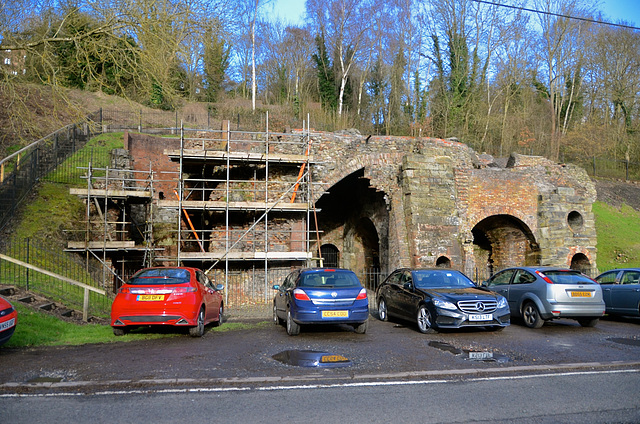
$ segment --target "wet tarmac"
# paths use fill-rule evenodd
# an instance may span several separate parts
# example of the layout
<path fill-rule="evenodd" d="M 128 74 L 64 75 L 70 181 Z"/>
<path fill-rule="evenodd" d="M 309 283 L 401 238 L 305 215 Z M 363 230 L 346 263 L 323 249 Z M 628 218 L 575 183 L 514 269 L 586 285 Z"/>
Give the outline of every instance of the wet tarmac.
<path fill-rule="evenodd" d="M 304 327 L 298 336 L 288 336 L 284 328 L 267 321 L 248 323 L 248 329 L 225 331 L 208 328 L 203 338 L 192 338 L 185 334 L 160 339 L 126 342 L 127 335 L 113 339 L 113 343 L 89 345 L 19 349 L 2 347 L 0 351 L 0 392 L 20 390 L 33 386 L 62 385 L 83 382 L 120 382 L 137 386 L 159 381 L 171 384 L 182 381 L 275 381 L 279 379 L 299 379 L 330 378 L 334 379 L 375 378 L 386 375 L 437 374 L 460 372 L 470 373 L 505 372 L 533 367 L 540 369 L 605 366 L 640 362 L 640 319 L 603 319 L 594 328 L 585 328 L 571 320 L 560 320 L 545 324 L 540 330 L 529 329 L 516 322 L 499 333 L 478 328 L 423 334 L 412 323 L 396 322 L 382 322 L 371 316 L 367 334 L 356 334 L 351 326 Z"/>

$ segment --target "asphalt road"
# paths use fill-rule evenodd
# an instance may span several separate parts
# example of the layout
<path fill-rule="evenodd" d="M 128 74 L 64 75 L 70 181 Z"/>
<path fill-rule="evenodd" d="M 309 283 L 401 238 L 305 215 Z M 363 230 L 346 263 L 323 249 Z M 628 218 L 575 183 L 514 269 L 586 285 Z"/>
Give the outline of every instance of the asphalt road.
<path fill-rule="evenodd" d="M 250 386 L 177 388 L 149 392 L 141 390 L 104 391 L 81 396 L 64 393 L 32 395 L 17 397 L 0 397 L 0 409 L 3 422 L 32 424 L 58 422 L 73 423 L 105 423 L 112 424 L 198 422 L 215 423 L 416 423 L 518 423 L 522 424 L 561 423 L 591 424 L 600 423 L 640 423 L 640 409 L 637 398 L 637 388 L 640 381 L 640 374 L 637 370 L 595 371 L 480 378 L 444 378 L 436 380 L 388 380 L 365 384 L 313 384 L 281 386 L 277 385 Z"/>
<path fill-rule="evenodd" d="M 381 322 L 372 316 L 366 335 L 355 334 L 351 327 L 304 328 L 299 336 L 289 337 L 283 327 L 266 322 L 252 329 L 223 332 L 208 331 L 201 339 L 185 335 L 155 340 L 80 346 L 25 349 L 0 348 L 0 422 L 104 422 L 115 423 L 195 421 L 218 422 L 363 422 L 510 422 L 514 416 L 521 422 L 640 422 L 640 402 L 636 396 L 640 380 L 640 319 L 604 319 L 594 328 L 582 328 L 573 320 L 556 320 L 535 331 L 515 323 L 499 333 L 476 328 L 423 335 L 413 325 L 401 322 Z M 309 351 L 322 353 L 330 368 L 303 366 Z M 291 400 L 295 400 L 290 408 L 282 408 Z"/>

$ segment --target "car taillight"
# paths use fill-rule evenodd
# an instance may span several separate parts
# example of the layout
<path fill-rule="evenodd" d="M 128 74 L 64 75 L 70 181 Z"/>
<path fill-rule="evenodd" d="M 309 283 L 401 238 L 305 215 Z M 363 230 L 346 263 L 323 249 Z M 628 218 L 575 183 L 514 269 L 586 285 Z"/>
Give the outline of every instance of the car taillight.
<path fill-rule="evenodd" d="M 195 292 L 198 290 L 194 287 L 177 287 L 173 289 L 172 293 L 174 294 L 178 294 Z"/>
<path fill-rule="evenodd" d="M 128 287 L 121 287 L 118 291 L 118 293 L 128 294 L 130 291 Z"/>
<path fill-rule="evenodd" d="M 550 284 L 554 284 L 552 280 L 543 273 L 540 271 L 535 271 L 537 275 L 541 277 L 544 281 Z"/>
<path fill-rule="evenodd" d="M 357 297 L 356 296 L 356 300 L 360 300 L 367 299 L 367 292 L 365 288 L 362 288 Z"/>
<path fill-rule="evenodd" d="M 310 299 L 308 295 L 303 290 L 298 288 L 299 289 L 294 289 L 293 293 L 296 300 L 299 300 L 310 301 Z"/>

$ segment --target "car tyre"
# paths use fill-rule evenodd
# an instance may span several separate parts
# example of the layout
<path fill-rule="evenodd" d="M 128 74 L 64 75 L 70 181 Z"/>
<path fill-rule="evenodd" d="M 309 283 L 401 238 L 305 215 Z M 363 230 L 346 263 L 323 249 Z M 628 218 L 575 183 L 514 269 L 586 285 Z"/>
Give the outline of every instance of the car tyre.
<path fill-rule="evenodd" d="M 416 316 L 418 328 L 421 333 L 427 333 L 434 332 L 435 330 L 433 322 L 431 313 L 425 305 L 421 305 L 418 309 Z"/>
<path fill-rule="evenodd" d="M 296 323 L 293 321 L 290 310 L 289 308 L 287 311 L 286 329 L 288 335 L 293 336 L 298 335 L 300 331 L 300 326 Z"/>
<path fill-rule="evenodd" d="M 196 325 L 196 326 L 189 328 L 189 332 L 190 336 L 195 337 L 202 337 L 204 333 L 204 328 L 205 312 L 204 308 L 201 308 L 198 314 Z"/>
<path fill-rule="evenodd" d="M 113 332 L 115 336 L 121 336 L 125 335 L 128 331 L 128 329 L 123 327 L 113 327 Z"/>
<path fill-rule="evenodd" d="M 595 327 L 599 321 L 599 318 L 582 318 L 577 320 L 579 324 L 583 327 Z"/>
<path fill-rule="evenodd" d="M 382 296 L 378 301 L 378 318 L 382 321 L 388 321 L 388 313 L 386 301 Z"/>
<path fill-rule="evenodd" d="M 528 302 L 523 306 L 522 315 L 525 326 L 531 328 L 538 329 L 543 326 L 544 322 L 536 305 L 532 302 Z"/>
<path fill-rule="evenodd" d="M 223 321 L 224 311 L 224 306 L 221 302 L 219 309 L 219 316 L 217 321 L 215 321 L 213 325 L 217 327 L 221 325 L 222 325 Z"/>
<path fill-rule="evenodd" d="M 364 323 L 354 325 L 354 329 L 357 334 L 365 334 L 367 330 L 368 326 L 368 321 L 362 322 Z"/>
<path fill-rule="evenodd" d="M 283 324 L 283 320 L 278 317 L 277 312 L 277 308 L 275 303 L 274 301 L 273 308 L 273 323 L 276 325 L 281 325 Z"/>

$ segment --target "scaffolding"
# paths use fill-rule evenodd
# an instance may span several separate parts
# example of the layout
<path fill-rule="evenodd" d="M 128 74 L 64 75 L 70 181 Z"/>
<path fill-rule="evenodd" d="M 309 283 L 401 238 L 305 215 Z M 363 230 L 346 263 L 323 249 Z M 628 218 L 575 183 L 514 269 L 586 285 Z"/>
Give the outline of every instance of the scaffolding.
<path fill-rule="evenodd" d="M 164 158 L 177 165 L 177 171 L 173 175 L 153 169 L 150 162 L 148 171 L 101 169 L 98 177 L 90 165 L 87 169 L 87 189 L 71 189 L 71 193 L 86 199 L 87 211 L 84 239 L 69 243 L 69 250 L 87 252 L 107 264 L 108 258 L 136 251 L 141 252 L 140 267 L 161 264 L 194 266 L 204 269 L 214 281 L 225 284 L 225 301 L 230 304 L 229 295 L 237 295 L 231 303 L 268 303 L 272 297 L 271 287 L 294 266 L 308 266 L 321 263 L 319 252 L 311 253 L 312 239 L 319 236 L 315 221 L 314 188 L 322 183 L 312 181 L 312 167 L 316 163 L 312 154 L 313 134 L 305 122 L 302 130 L 284 133 L 270 132 L 267 113 L 264 132 L 232 131 L 228 121 L 223 122 L 223 129 L 173 129 L 175 147 L 164 149 Z M 155 215 L 174 216 L 177 227 L 173 232 L 171 247 L 154 235 Z M 133 203 L 145 209 L 144 231 L 136 220 L 126 221 L 127 211 Z M 249 285 L 254 289 L 240 290 L 243 294 L 234 293 L 234 287 Z M 102 236 L 97 233 L 97 221 L 103 224 Z M 247 279 L 264 281 L 259 285 L 247 283 Z M 231 275 L 242 275 L 238 281 L 231 281 Z M 133 231 L 138 231 L 137 241 L 131 240 Z M 109 212 L 110 207 L 118 209 L 117 213 Z"/>

